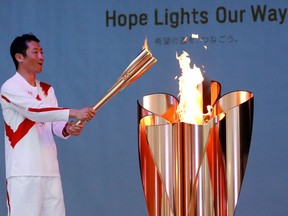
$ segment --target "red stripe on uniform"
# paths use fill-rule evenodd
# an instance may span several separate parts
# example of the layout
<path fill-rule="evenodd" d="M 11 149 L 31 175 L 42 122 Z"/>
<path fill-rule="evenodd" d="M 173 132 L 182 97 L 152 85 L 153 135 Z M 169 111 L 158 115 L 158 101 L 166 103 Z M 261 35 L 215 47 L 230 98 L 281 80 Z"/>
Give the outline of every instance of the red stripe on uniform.
<path fill-rule="evenodd" d="M 0 96 L 9 103 L 11 103 L 11 101 L 6 97 L 2 95 Z"/>
<path fill-rule="evenodd" d="M 50 89 L 51 85 L 48 84 L 43 82 L 40 82 L 40 86 L 42 90 L 44 95 L 47 96 L 48 94 L 48 90 Z"/>
<path fill-rule="evenodd" d="M 8 211 L 8 215 L 12 214 L 11 213 L 10 200 L 10 199 L 8 191 L 8 182 L 6 179 L 6 195 L 7 201 Z"/>
<path fill-rule="evenodd" d="M 13 149 L 19 141 L 26 135 L 33 126 L 35 123 L 35 122 L 28 119 L 24 119 L 18 127 L 16 131 L 14 132 L 9 125 L 5 122 L 5 127 L 6 135 L 8 138 L 10 142 L 10 146 L 11 145 Z"/>
<path fill-rule="evenodd" d="M 36 98 L 38 101 L 41 101 L 41 99 L 39 95 L 37 95 Z"/>
<path fill-rule="evenodd" d="M 51 111 L 64 110 L 68 108 L 60 108 L 52 107 L 48 107 L 46 108 L 28 108 L 28 111 L 33 112 L 46 112 Z"/>

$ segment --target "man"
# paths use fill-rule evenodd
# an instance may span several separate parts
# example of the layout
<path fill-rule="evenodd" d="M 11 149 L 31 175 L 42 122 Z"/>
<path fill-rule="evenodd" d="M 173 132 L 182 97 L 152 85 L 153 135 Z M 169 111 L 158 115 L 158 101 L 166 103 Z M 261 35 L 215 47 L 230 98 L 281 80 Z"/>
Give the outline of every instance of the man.
<path fill-rule="evenodd" d="M 10 47 L 10 53 L 16 68 L 16 74 L 6 81 L 1 88 L 1 103 L 5 127 L 5 146 L 8 216 L 65 216 L 65 211 L 64 202 L 55 142 L 54 141 L 53 135 L 67 139 L 71 134 L 76 136 L 80 134 L 84 126 L 83 124 L 76 125 L 73 121 L 67 123 L 70 118 L 76 118 L 83 121 L 88 121 L 92 119 L 96 113 L 93 109 L 87 107 L 79 110 L 59 107 L 52 86 L 46 83 L 38 81 L 36 77 L 42 70 L 44 59 L 43 52 L 38 38 L 32 34 L 25 34 L 15 38 Z"/>

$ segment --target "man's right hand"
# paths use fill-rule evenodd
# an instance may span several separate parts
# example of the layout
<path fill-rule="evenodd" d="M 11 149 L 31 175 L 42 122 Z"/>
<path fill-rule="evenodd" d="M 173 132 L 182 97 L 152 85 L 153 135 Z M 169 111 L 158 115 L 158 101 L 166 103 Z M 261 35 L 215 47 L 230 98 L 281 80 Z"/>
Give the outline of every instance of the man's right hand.
<path fill-rule="evenodd" d="M 97 111 L 90 107 L 86 107 L 84 108 L 83 108 L 79 110 L 74 109 L 70 109 L 70 113 L 69 117 L 72 118 L 76 118 L 81 121 L 89 121 L 95 116 L 96 112 Z"/>

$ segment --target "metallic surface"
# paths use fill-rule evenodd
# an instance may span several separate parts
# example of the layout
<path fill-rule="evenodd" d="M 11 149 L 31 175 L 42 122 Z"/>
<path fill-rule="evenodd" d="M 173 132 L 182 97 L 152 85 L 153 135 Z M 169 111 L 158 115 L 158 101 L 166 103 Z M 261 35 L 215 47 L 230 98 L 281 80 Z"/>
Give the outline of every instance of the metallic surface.
<path fill-rule="evenodd" d="M 135 81 L 141 76 L 156 63 L 157 60 L 153 57 L 151 51 L 150 53 L 148 49 L 143 49 L 138 55 L 129 65 L 121 75 L 112 87 L 97 101 L 93 107 L 94 110 L 98 110 L 108 101 L 119 92 L 128 86 Z M 75 123 L 78 125 L 84 122 L 79 120 Z"/>
<path fill-rule="evenodd" d="M 180 122 L 176 112 L 178 100 L 170 94 L 151 94 L 143 97 L 142 104 L 138 101 L 139 139 L 139 158 L 143 189 L 149 216 L 199 216 L 230 216 L 234 214 L 244 175 L 248 157 L 252 131 L 253 107 L 253 94 L 245 91 L 234 92 L 227 94 L 220 98 L 220 84 L 214 81 L 204 91 L 204 96 L 209 97 L 208 103 L 214 105 L 214 113 L 206 124 L 196 125 Z"/>
<path fill-rule="evenodd" d="M 224 112 L 226 116 L 225 120 L 225 124 L 221 125 L 222 130 L 220 135 L 221 139 L 223 161 L 224 159 L 226 167 L 227 195 L 227 215 L 233 215 L 236 207 L 239 195 L 245 172 L 249 153 L 252 131 L 253 120 L 254 98 L 252 92 L 242 91 L 234 91 L 236 92 L 231 92 L 221 97 L 217 102 L 214 108 L 215 115 Z"/>

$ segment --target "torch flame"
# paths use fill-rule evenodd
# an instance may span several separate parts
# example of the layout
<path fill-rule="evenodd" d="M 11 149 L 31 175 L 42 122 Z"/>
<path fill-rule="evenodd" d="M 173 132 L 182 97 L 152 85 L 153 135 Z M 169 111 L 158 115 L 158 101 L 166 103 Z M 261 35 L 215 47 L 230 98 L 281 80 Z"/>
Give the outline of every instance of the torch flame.
<path fill-rule="evenodd" d="M 148 47 L 148 41 L 147 36 L 144 41 L 144 44 L 142 48 L 143 49 L 149 50 Z"/>
<path fill-rule="evenodd" d="M 204 79 L 202 75 L 201 70 L 194 64 L 192 69 L 190 65 L 191 61 L 188 53 L 184 51 L 179 57 L 177 52 L 176 57 L 179 62 L 180 67 L 182 71 L 182 74 L 179 79 L 179 92 L 180 100 L 179 104 L 177 108 L 177 112 L 179 115 L 180 121 L 192 124 L 203 124 L 203 98 L 202 93 L 199 89 Z"/>

